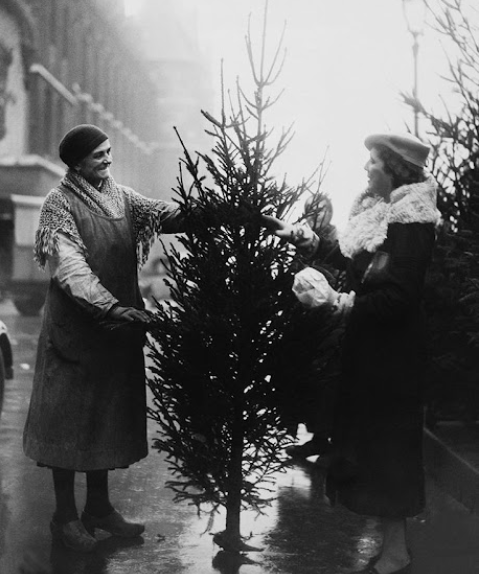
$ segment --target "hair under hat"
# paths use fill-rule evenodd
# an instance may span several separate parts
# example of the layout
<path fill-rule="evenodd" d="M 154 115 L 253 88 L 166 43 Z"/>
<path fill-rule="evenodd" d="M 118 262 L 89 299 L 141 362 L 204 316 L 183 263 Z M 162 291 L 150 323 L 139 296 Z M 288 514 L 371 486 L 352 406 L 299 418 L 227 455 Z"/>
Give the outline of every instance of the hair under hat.
<path fill-rule="evenodd" d="M 399 155 L 406 161 L 421 168 L 425 168 L 430 147 L 414 136 L 410 134 L 372 134 L 365 139 L 365 145 L 369 150 L 376 145 L 382 145 L 387 147 Z"/>
<path fill-rule="evenodd" d="M 59 147 L 59 155 L 61 159 L 67 166 L 72 167 L 77 164 L 99 145 L 108 139 L 108 135 L 99 128 L 93 125 L 87 124 L 80 124 L 68 131 L 61 141 Z"/>

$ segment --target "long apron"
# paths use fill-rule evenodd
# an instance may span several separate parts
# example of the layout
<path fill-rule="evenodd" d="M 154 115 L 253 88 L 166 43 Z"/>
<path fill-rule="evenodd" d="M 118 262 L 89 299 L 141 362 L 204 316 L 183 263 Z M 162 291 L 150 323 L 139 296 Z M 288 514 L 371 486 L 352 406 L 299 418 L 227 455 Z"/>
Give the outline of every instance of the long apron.
<path fill-rule="evenodd" d="M 147 456 L 146 419 L 146 391 L 143 348 L 144 332 L 137 327 L 123 326 L 113 330 L 106 329 L 52 280 L 49 286 L 38 348 L 31 400 L 24 433 L 24 453 L 42 465 L 82 471 L 125 467 Z M 87 249 L 87 262 L 105 287 L 125 306 L 144 307 L 138 286 L 137 261 L 130 207 L 126 195 L 124 215 L 116 219 L 93 213 L 72 191 L 62 188 L 63 192 L 67 195 L 77 227 Z"/>

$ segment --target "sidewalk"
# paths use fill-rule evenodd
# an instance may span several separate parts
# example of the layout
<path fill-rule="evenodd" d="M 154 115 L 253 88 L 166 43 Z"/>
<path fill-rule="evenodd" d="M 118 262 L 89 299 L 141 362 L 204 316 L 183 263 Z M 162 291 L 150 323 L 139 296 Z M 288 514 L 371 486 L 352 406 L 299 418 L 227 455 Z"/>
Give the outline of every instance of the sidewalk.
<path fill-rule="evenodd" d="M 324 475 L 312 464 L 294 466 L 276 478 L 277 499 L 261 518 L 247 511 L 243 517 L 243 535 L 253 534 L 252 545 L 262 547 L 264 551 L 233 560 L 213 545 L 211 533 L 223 527 L 223 517 L 218 516 L 210 533 L 207 516 L 198 517 L 194 508 L 174 502 L 164 483 L 171 477 L 165 458 L 152 449 L 149 456 L 130 469 L 115 471 L 111 477 L 111 497 L 129 517 L 143 521 L 147 526 L 146 535 L 134 544 L 105 538 L 98 552 L 91 556 L 78 555 L 52 545 L 48 525 L 54 503 L 49 472 L 23 457 L 21 437 L 28 404 L 40 318 L 22 318 L 11 303 L 0 301 L 0 319 L 6 323 L 14 344 L 15 378 L 7 382 L 4 411 L 0 423 L 0 574 L 11 574 L 177 574 L 346 574 L 364 565 L 368 558 L 377 552 L 379 539 L 375 521 L 354 515 L 339 507 L 331 508 L 324 497 Z M 479 574 L 479 505 L 474 505 L 475 513 L 465 508 L 479 484 L 479 441 L 474 433 L 467 434 L 461 426 L 442 427 L 440 439 L 425 431 L 425 456 L 427 471 L 427 512 L 408 522 L 409 542 L 414 559 L 411 574 Z M 78 477 L 78 503 L 85 497 L 84 477 Z M 21 570 L 26 560 L 33 560 L 40 567 Z M 157 430 L 150 420 L 149 435 L 151 444 Z M 446 493 L 451 491 L 463 504 Z"/>
<path fill-rule="evenodd" d="M 440 422 L 434 432 L 424 429 L 424 453 L 427 470 L 436 483 L 445 491 L 472 512 L 479 516 L 479 423 L 466 426 L 459 422 Z M 0 300 L 0 321 L 8 317 L 21 317 L 10 299 Z"/>
<path fill-rule="evenodd" d="M 478 423 L 466 426 L 460 422 L 442 422 L 431 432 L 425 429 L 425 461 L 428 469 L 432 476 L 439 485 L 472 512 L 479 516 L 479 427 Z"/>

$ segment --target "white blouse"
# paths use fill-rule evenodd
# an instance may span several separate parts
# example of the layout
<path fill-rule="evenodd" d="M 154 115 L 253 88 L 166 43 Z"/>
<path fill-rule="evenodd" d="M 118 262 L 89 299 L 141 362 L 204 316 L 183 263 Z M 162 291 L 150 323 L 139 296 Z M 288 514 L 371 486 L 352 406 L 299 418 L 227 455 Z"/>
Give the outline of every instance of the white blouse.
<path fill-rule="evenodd" d="M 99 279 L 92 271 L 78 245 L 59 231 L 57 235 L 58 240 L 56 249 L 53 254 L 47 256 L 47 263 L 51 277 L 64 291 L 90 313 L 99 318 L 104 318 L 109 311 L 118 301 L 101 283 Z"/>

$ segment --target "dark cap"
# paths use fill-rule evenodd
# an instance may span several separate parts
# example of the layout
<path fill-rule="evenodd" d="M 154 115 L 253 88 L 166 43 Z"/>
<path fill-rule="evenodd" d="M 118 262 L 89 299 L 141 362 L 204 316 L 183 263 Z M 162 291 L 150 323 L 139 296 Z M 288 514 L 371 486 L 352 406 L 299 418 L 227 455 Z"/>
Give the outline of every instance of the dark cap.
<path fill-rule="evenodd" d="M 426 162 L 430 149 L 428 145 L 424 144 L 421 140 L 410 134 L 394 134 L 375 134 L 368 136 L 365 140 L 365 145 L 369 150 L 376 145 L 382 145 L 389 148 L 400 156 L 406 161 L 412 164 L 422 168 L 426 167 Z"/>
<path fill-rule="evenodd" d="M 87 124 L 82 124 L 73 128 L 65 134 L 59 146 L 59 155 L 61 159 L 67 166 L 72 167 L 76 165 L 99 145 L 108 139 L 108 135 L 99 128 L 93 125 Z"/>

